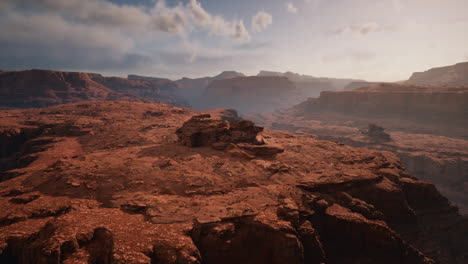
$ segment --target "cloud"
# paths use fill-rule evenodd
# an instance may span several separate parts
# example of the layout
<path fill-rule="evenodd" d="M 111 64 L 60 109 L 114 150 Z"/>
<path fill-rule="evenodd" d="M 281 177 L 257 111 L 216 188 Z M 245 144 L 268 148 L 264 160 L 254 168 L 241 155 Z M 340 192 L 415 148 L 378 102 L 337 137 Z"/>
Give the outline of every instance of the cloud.
<path fill-rule="evenodd" d="M 187 3 L 169 6 L 162 0 L 154 2 L 151 6 L 118 4 L 105 0 L 0 0 L 0 69 L 47 68 L 51 69 L 107 71 L 128 69 L 132 70 L 145 69 L 158 64 L 159 52 L 163 52 L 165 47 L 178 44 L 180 54 L 186 54 L 185 64 L 195 61 L 197 55 L 201 54 L 206 45 L 195 43 L 191 38 L 193 32 L 204 32 L 211 36 L 220 36 L 223 42 L 230 43 L 231 49 L 235 51 L 235 45 L 246 43 L 251 37 L 242 20 L 230 20 L 206 11 L 197 0 L 191 0 Z"/>
<path fill-rule="evenodd" d="M 214 16 L 208 13 L 201 5 L 197 0 L 190 0 L 187 6 L 191 14 L 196 25 L 209 30 L 210 33 L 214 35 L 226 36 L 237 39 L 246 40 L 250 39 L 250 36 L 242 20 L 227 21 L 220 16 Z"/>
<path fill-rule="evenodd" d="M 54 69 L 98 69 L 104 67 L 110 70 L 128 67 L 138 67 L 147 65 L 151 62 L 151 58 L 143 54 L 138 54 L 130 50 L 134 44 L 133 40 L 115 30 L 108 30 L 101 28 L 96 28 L 78 24 L 71 24 L 59 16 L 48 16 L 9 14 L 0 17 L 0 48 L 2 52 L 0 56 L 0 67 L 4 69 L 16 69 L 37 67 Z"/>
<path fill-rule="evenodd" d="M 382 29 L 380 25 L 375 22 L 364 23 L 366 24 L 356 25 L 347 25 L 340 28 L 332 31 L 331 33 L 337 35 L 344 35 L 348 34 L 361 35 L 367 35 L 367 34 L 379 31 Z"/>
<path fill-rule="evenodd" d="M 185 5 L 180 4 L 174 7 L 168 7 L 163 0 L 158 1 L 148 13 L 142 6 L 119 5 L 103 0 L 39 0 L 35 1 L 29 0 L 2 0 L 5 7 L 12 6 L 29 9 L 36 11 L 41 11 L 44 15 L 48 14 L 59 14 L 76 23 L 112 27 L 117 27 L 122 29 L 139 30 L 143 29 L 160 31 L 168 33 L 176 33 L 180 34 L 198 29 L 207 30 L 210 34 L 228 37 L 235 39 L 246 40 L 250 38 L 242 20 L 227 21 L 223 17 L 213 15 L 207 12 L 197 0 L 191 0 Z"/>
<path fill-rule="evenodd" d="M 273 19 L 272 15 L 264 11 L 261 11 L 254 15 L 252 19 L 252 23 L 251 27 L 253 32 L 260 32 L 267 28 L 267 27 L 273 23 Z"/>
<path fill-rule="evenodd" d="M 295 5 L 291 2 L 288 2 L 284 5 L 286 5 L 286 9 L 289 13 L 293 13 L 294 14 L 298 12 L 298 10 L 296 6 L 293 6 Z"/>

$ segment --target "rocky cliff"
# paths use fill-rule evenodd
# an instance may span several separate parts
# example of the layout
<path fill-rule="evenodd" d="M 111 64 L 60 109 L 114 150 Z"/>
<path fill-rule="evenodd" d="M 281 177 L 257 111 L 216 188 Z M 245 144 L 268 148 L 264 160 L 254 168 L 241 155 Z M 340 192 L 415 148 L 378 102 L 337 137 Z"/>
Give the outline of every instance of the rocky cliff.
<path fill-rule="evenodd" d="M 147 80 L 131 80 L 123 78 L 111 77 L 104 77 L 98 74 L 77 72 L 65 72 L 45 70 L 29 70 L 25 71 L 12 71 L 0 72 L 0 107 L 22 108 L 45 107 L 54 105 L 84 101 L 121 100 L 161 102 L 177 105 L 187 105 L 184 101 L 174 96 L 172 90 L 175 85 L 169 81 Z"/>
<path fill-rule="evenodd" d="M 454 65 L 430 69 L 426 71 L 413 73 L 407 83 L 411 84 L 434 85 L 468 85 L 468 62 L 462 62 Z"/>
<path fill-rule="evenodd" d="M 149 102 L 153 102 L 164 103 L 176 106 L 182 106 L 186 107 L 190 104 L 180 97 L 176 95 L 177 91 L 177 84 L 167 79 L 144 77 L 143 78 L 133 75 L 132 78 L 106 77 L 99 74 L 89 74 L 91 79 L 115 91 L 131 95 L 142 99 Z"/>
<path fill-rule="evenodd" d="M 174 81 L 177 85 L 177 94 L 183 98 L 189 101 L 192 106 L 196 109 L 204 108 L 204 103 L 202 99 L 202 96 L 206 89 L 213 81 L 217 80 L 221 80 L 244 76 L 244 74 L 238 72 L 232 71 L 224 71 L 218 75 L 211 77 L 197 78 L 193 79 L 189 78 L 184 78 Z"/>
<path fill-rule="evenodd" d="M 206 108 L 214 108 L 225 107 L 237 109 L 241 112 L 254 112 L 271 111 L 275 109 L 291 106 L 301 101 L 303 98 L 293 82 L 285 77 L 271 77 L 273 76 L 263 77 L 254 76 L 252 77 L 240 77 L 222 80 L 213 81 L 207 88 L 202 98 Z"/>
<path fill-rule="evenodd" d="M 1 167 L 0 202 L 0 263 L 208 263 L 389 263 L 466 263 L 468 242 L 467 223 L 432 184 L 421 181 L 404 171 L 398 159 L 391 153 L 365 149 L 358 149 L 336 143 L 283 132 L 264 130 L 248 121 L 226 121 L 225 114 L 232 118 L 231 110 L 212 111 L 208 114 L 165 105 L 134 102 L 85 102 L 42 109 L 0 111 Z"/>
<path fill-rule="evenodd" d="M 443 87 L 414 85 L 388 84 L 382 84 L 350 91 L 322 92 L 320 98 L 316 99 L 311 99 L 301 105 L 305 114 L 309 114 L 313 115 L 322 112 L 335 112 L 344 114 L 349 116 L 370 117 L 385 119 L 391 118 L 405 120 L 411 120 L 423 123 L 438 123 L 462 127 L 466 124 L 466 118 L 468 115 L 468 86 L 447 86 Z"/>
<path fill-rule="evenodd" d="M 60 104 L 83 101 L 108 100 L 137 100 L 137 98 L 113 90 L 99 83 L 92 80 L 88 74 L 76 72 L 63 72 L 44 70 L 30 70 L 26 71 L 12 71 L 0 73 L 0 106 L 25 108 L 38 107 L 45 107 L 53 105 Z"/>

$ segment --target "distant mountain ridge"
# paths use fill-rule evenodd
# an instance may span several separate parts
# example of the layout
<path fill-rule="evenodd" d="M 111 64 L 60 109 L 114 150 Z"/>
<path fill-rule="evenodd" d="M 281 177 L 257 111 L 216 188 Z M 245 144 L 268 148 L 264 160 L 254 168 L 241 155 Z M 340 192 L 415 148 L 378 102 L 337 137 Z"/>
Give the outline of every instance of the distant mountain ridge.
<path fill-rule="evenodd" d="M 320 77 L 316 77 L 308 75 L 303 75 L 295 73 L 289 71 L 284 73 L 272 71 L 267 71 L 261 70 L 257 76 L 282 76 L 286 77 L 295 83 L 297 87 L 305 97 L 318 97 L 322 91 L 343 90 L 346 86 L 352 82 L 358 81 L 363 82 L 363 80 L 334 78 Z"/>
<path fill-rule="evenodd" d="M 213 81 L 206 89 L 201 100 L 205 108 L 219 108 L 221 107 L 234 108 L 244 113 L 249 112 L 257 112 L 272 111 L 275 109 L 288 107 L 301 102 L 304 98 L 294 83 L 288 78 L 281 76 L 248 76 L 217 80 Z"/>
<path fill-rule="evenodd" d="M 184 78 L 175 81 L 177 88 L 177 95 L 181 97 L 190 102 L 191 105 L 198 109 L 201 107 L 200 102 L 200 98 L 205 91 L 205 90 L 213 81 L 218 80 L 231 79 L 229 78 L 241 77 L 245 76 L 244 74 L 239 72 L 233 71 L 224 71 L 219 74 L 215 76 L 211 77 L 194 78 L 194 79 L 184 77 Z"/>
<path fill-rule="evenodd" d="M 17 71 L 4 71 L 0 72 L 0 107 L 5 108 L 28 108 L 47 107 L 60 104 L 72 103 L 84 101 L 105 101 L 109 100 L 158 102 L 178 106 L 189 106 L 186 102 L 173 95 L 173 91 L 167 87 L 171 81 L 166 81 L 130 80 L 125 78 L 113 77 L 103 77 L 101 74 L 77 72 L 70 72 L 34 69 L 33 70 Z"/>
<path fill-rule="evenodd" d="M 433 85 L 468 85 L 468 62 L 462 62 L 454 65 L 434 68 L 428 70 L 423 72 L 415 72 L 406 83 L 410 84 Z"/>

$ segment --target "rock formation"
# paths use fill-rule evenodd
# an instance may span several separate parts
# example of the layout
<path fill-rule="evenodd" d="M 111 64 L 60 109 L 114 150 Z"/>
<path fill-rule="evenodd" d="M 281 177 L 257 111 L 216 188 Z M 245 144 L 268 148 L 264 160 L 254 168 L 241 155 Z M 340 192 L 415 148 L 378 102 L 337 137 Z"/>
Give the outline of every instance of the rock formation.
<path fill-rule="evenodd" d="M 461 127 L 466 123 L 466 119 L 468 112 L 468 86 L 445 86 L 443 87 L 431 86 L 392 84 L 379 84 L 381 85 L 372 86 L 351 91 L 322 92 L 320 98 L 313 98 L 304 103 L 299 106 L 306 115 L 321 115 L 318 113 L 332 112 L 346 115 L 352 117 L 411 120 L 420 123 L 432 124 L 436 123 L 443 124 L 449 127 Z"/>
<path fill-rule="evenodd" d="M 0 72 L 0 107 L 23 108 L 46 107 L 59 104 L 87 101 L 118 100 L 133 101 L 141 101 L 162 102 L 175 105 L 187 105 L 186 103 L 172 96 L 170 84 L 156 81 L 130 80 L 122 78 L 104 77 L 98 74 L 92 74 L 76 72 L 65 72 L 45 70 L 29 70 L 25 71 L 10 71 Z"/>
<path fill-rule="evenodd" d="M 222 120 L 213 120 L 209 114 L 193 116 L 189 121 L 185 122 L 176 132 L 181 143 L 186 146 L 193 147 L 197 147 L 210 146 L 214 149 L 219 150 L 228 150 L 228 152 L 236 156 L 240 156 L 252 159 L 257 156 L 268 157 L 281 153 L 285 150 L 278 146 L 270 145 L 266 145 L 265 139 L 257 133 L 264 131 L 262 127 L 255 126 L 253 122 L 246 120 L 229 122 Z"/>
<path fill-rule="evenodd" d="M 232 71 L 224 71 L 218 75 L 211 77 L 197 78 L 193 79 L 189 78 L 184 78 L 174 81 L 177 85 L 177 94 L 181 97 L 189 101 L 192 106 L 196 109 L 204 108 L 204 103 L 201 98 L 206 89 L 213 81 L 217 80 L 221 80 L 244 76 L 244 74 L 238 72 Z"/>
<path fill-rule="evenodd" d="M 69 72 L 62 72 L 43 70 L 30 70 L 28 71 L 12 71 L 0 73 L 0 105 L 10 107 L 26 108 L 37 107 L 45 107 L 53 105 L 60 104 L 83 101 L 110 100 L 139 100 L 135 97 L 114 91 L 103 85 L 92 80 L 87 73 Z"/>
<path fill-rule="evenodd" d="M 189 104 L 181 98 L 176 96 L 177 85 L 173 82 L 167 79 L 161 79 L 155 78 L 149 79 L 149 77 L 141 78 L 136 78 L 139 76 L 134 76 L 130 79 L 115 77 L 104 77 L 99 74 L 89 74 L 91 79 L 115 91 L 132 95 L 136 97 L 141 98 L 145 101 L 150 102 L 166 103 L 175 106 L 187 107 Z"/>
<path fill-rule="evenodd" d="M 360 132 L 364 135 L 365 135 L 372 141 L 377 143 L 378 142 L 380 143 L 387 142 L 391 141 L 391 136 L 387 133 L 384 130 L 384 128 L 374 124 L 369 124 L 367 130 L 361 130 Z"/>
<path fill-rule="evenodd" d="M 8 168 L 2 166 L 0 190 L 0 263 L 177 263 L 181 264 L 212 263 L 409 263 L 466 263 L 468 242 L 466 222 L 432 184 L 418 180 L 404 171 L 398 159 L 391 153 L 351 147 L 341 144 L 283 132 L 266 130 L 260 132 L 266 144 L 258 145 L 260 128 L 247 121 L 225 122 L 196 111 L 159 104 L 136 102 L 83 102 L 42 109 L 0 111 L 1 164 L 8 164 Z M 282 146 L 283 152 L 265 156 L 247 152 L 248 148 Z M 253 157 L 247 158 L 243 154 L 235 155 L 235 149 L 217 150 L 212 145 L 225 140 Z"/>
<path fill-rule="evenodd" d="M 413 73 L 409 80 L 405 83 L 411 84 L 428 85 L 468 85 L 468 62 L 462 62 L 454 65 L 430 69 L 426 71 Z"/>

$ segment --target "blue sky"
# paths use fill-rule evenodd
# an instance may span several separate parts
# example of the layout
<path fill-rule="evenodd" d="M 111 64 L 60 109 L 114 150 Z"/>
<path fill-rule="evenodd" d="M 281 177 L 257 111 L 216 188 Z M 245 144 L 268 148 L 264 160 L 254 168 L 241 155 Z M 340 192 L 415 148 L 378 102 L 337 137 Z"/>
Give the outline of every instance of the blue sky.
<path fill-rule="evenodd" d="M 360 78 L 375 81 L 395 81 L 407 79 L 412 72 L 468 60 L 468 1 L 464 0 L 248 0 L 225 1 L 217 0 L 168 0 L 164 1 L 150 0 L 1 0 L 0 5 L 0 70 L 15 70 L 37 68 L 98 72 L 108 75 L 124 76 L 130 73 L 173 78 L 214 75 L 224 70 L 236 70 L 252 75 L 261 70 L 292 71 L 315 76 Z"/>

